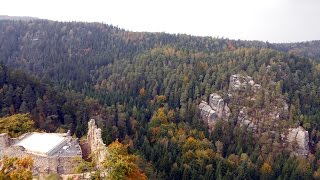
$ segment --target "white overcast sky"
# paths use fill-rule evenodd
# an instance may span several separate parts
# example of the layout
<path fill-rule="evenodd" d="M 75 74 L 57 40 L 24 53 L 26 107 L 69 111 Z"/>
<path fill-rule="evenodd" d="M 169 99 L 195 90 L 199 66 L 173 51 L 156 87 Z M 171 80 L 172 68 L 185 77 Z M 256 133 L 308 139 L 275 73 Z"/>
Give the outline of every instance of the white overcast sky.
<path fill-rule="evenodd" d="M 183 33 L 202 36 L 222 37 L 234 39 L 253 40 L 259 40 L 273 42 L 292 42 L 312 40 L 320 40 L 320 0 L 0 0 L 0 15 L 23 16 L 30 16 L 61 21 L 76 21 L 99 22 L 115 25 L 128 30 L 137 31 L 161 32 L 176 33 Z"/>

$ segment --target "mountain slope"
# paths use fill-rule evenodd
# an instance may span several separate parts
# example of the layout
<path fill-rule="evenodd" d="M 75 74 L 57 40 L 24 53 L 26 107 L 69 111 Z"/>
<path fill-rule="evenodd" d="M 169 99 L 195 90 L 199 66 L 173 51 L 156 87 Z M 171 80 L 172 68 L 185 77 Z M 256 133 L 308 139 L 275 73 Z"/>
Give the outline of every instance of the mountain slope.
<path fill-rule="evenodd" d="M 43 83 L 51 81 L 56 88 L 68 92 L 74 90 L 79 93 L 64 93 L 59 97 L 52 96 L 52 100 L 63 99 L 57 103 L 58 112 L 71 116 L 75 131 L 79 137 L 90 116 L 96 118 L 98 126 L 102 128 L 102 137 L 107 145 L 118 138 L 129 146 L 131 151 L 140 154 L 143 159 L 140 166 L 149 178 L 154 179 L 273 179 L 277 178 L 284 179 L 309 179 L 317 176 L 319 166 L 316 162 L 320 159 L 319 131 L 320 83 L 320 66 L 318 62 L 318 42 L 295 44 L 273 44 L 256 41 L 244 41 L 159 33 L 141 33 L 125 31 L 116 27 L 97 23 L 66 23 L 40 20 L 26 22 L 10 21 L 0 21 L 0 58 L 8 67 L 21 69 L 40 78 Z M 226 103 L 232 102 L 227 121 L 218 120 L 213 130 L 209 131 L 208 126 L 201 118 L 197 105 L 203 100 L 207 101 L 211 93 L 219 93 Z M 283 151 L 280 147 L 285 145 L 280 139 L 285 129 L 301 126 L 310 133 L 310 152 L 305 159 L 300 157 L 290 157 L 291 151 Z M 230 98 L 229 93 L 231 77 L 237 74 L 248 75 L 263 88 L 255 94 L 250 91 L 242 91 Z M 240 122 L 242 106 L 248 107 L 248 115 L 255 121 L 259 121 L 259 130 L 253 133 L 235 123 Z M 282 101 L 288 105 L 288 118 L 273 119 L 267 116 L 279 107 Z M 58 114 L 55 125 L 64 127 L 67 116 Z M 30 84 L 38 99 L 43 97 L 48 90 L 38 91 Z M 267 132 L 277 126 L 275 136 L 269 136 Z M 6 79 L 7 84 L 15 81 Z M 59 94 L 57 89 L 52 94 Z M 248 97 L 257 99 L 254 102 Z"/>

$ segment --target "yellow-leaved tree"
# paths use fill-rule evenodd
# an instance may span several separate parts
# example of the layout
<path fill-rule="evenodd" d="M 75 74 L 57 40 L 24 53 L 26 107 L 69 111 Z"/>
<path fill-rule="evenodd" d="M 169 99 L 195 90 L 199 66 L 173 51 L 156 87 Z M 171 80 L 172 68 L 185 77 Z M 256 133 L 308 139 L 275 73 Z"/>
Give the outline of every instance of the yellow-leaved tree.
<path fill-rule="evenodd" d="M 32 131 L 34 128 L 34 124 L 33 120 L 30 119 L 29 114 L 14 114 L 16 115 L 7 116 L 9 117 L 0 118 L 0 133 L 8 133 L 10 137 L 17 137 L 29 131 Z"/>
<path fill-rule="evenodd" d="M 4 156 L 0 161 L 0 179 L 6 179 L 25 180 L 30 180 L 34 177 L 32 177 L 32 172 L 33 160 L 31 156 L 28 156 L 20 159 L 15 157 L 10 157 Z"/>
<path fill-rule="evenodd" d="M 147 179 L 146 175 L 142 172 L 136 164 L 135 162 L 137 158 L 137 156 L 128 153 L 127 145 L 124 145 L 117 140 L 113 142 L 108 146 L 108 153 L 107 157 L 103 163 L 104 167 L 106 168 L 108 173 L 107 174 L 108 179 L 115 180 L 123 180 L 125 179 L 130 180 L 145 180 Z"/>
<path fill-rule="evenodd" d="M 273 179 L 271 178 L 272 176 L 272 168 L 270 164 L 266 162 L 264 162 L 264 163 L 260 169 L 261 177 L 261 179 Z"/>

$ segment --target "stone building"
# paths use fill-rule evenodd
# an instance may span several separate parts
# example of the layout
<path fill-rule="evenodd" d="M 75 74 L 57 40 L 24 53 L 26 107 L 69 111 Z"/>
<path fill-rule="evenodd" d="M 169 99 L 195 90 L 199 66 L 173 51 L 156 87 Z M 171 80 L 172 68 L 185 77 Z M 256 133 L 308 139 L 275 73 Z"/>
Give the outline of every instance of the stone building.
<path fill-rule="evenodd" d="M 67 133 L 43 133 L 34 132 L 30 133 L 27 133 L 17 138 L 10 138 L 7 133 L 0 134 L 0 157 L 6 156 L 22 158 L 22 157 L 31 156 L 34 162 L 33 173 L 34 175 L 41 174 L 47 174 L 51 173 L 66 174 L 74 173 L 74 169 L 78 166 L 78 159 L 82 158 L 82 152 L 77 138 L 73 138 Z"/>

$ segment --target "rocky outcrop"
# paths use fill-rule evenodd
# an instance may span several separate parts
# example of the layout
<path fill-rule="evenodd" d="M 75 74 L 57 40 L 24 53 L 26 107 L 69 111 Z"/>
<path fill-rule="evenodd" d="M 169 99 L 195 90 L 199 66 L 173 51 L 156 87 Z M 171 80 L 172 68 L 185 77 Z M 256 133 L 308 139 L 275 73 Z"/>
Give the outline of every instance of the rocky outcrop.
<path fill-rule="evenodd" d="M 248 128 L 248 130 L 258 132 L 273 130 L 278 127 L 279 127 L 279 124 L 288 119 L 289 110 L 288 109 L 288 104 L 282 99 L 280 98 L 275 100 L 270 104 L 268 108 L 249 107 L 243 106 L 240 110 L 238 116 L 238 122 L 240 126 L 243 126 Z M 257 101 L 255 100 L 257 99 L 253 98 L 253 102 Z"/>
<path fill-rule="evenodd" d="M 227 120 L 230 115 L 230 109 L 221 97 L 221 96 L 215 93 L 214 93 L 210 95 L 209 100 L 209 105 L 207 102 L 203 101 L 199 104 L 200 115 L 202 118 L 208 125 L 211 130 L 213 129 L 215 124 L 218 119 Z"/>
<path fill-rule="evenodd" d="M 278 94 L 271 97 L 272 89 L 276 87 L 277 83 L 271 80 L 268 83 L 271 88 L 266 90 L 262 89 L 261 85 L 254 82 L 253 78 L 249 76 L 240 74 L 234 74 L 236 75 L 231 75 L 228 93 L 230 102 L 228 101 L 229 105 L 234 105 L 231 107 L 236 107 L 234 112 L 238 111 L 237 121 L 237 125 L 244 128 L 245 130 L 250 131 L 256 135 L 254 136 L 258 139 L 263 133 L 270 134 L 270 138 L 275 138 L 276 132 L 288 127 L 288 123 L 286 122 L 289 118 L 289 107 L 284 97 Z M 209 125 L 209 131 L 212 131 L 218 119 L 227 120 L 230 115 L 230 109 L 221 96 L 213 92 L 209 97 L 209 102 L 202 101 L 199 105 L 201 118 Z M 294 155 L 305 156 L 309 154 L 309 133 L 301 127 L 286 129 L 284 134 L 282 134 L 281 145 L 281 150 L 290 150 Z"/>
<path fill-rule="evenodd" d="M 275 120 L 288 119 L 289 115 L 289 107 L 287 103 L 284 99 L 279 98 L 275 100 L 273 104 L 271 104 L 272 108 L 271 107 L 272 111 L 269 114 L 270 117 Z"/>
<path fill-rule="evenodd" d="M 257 124 L 254 123 L 254 119 L 248 115 L 248 111 L 246 107 L 242 107 L 240 111 L 239 112 L 238 118 L 238 122 L 240 125 L 241 126 L 247 127 L 247 129 L 253 131 L 257 130 Z"/>
<path fill-rule="evenodd" d="M 298 128 L 292 128 L 288 129 L 288 133 L 285 140 L 287 142 L 289 150 L 291 150 L 292 151 L 294 155 L 305 156 L 307 156 L 309 153 L 309 133 L 303 127 L 299 126 Z"/>
<path fill-rule="evenodd" d="M 88 123 L 88 127 L 87 140 L 91 150 L 91 154 L 96 156 L 94 158 L 96 159 L 97 165 L 98 168 L 102 167 L 102 163 L 104 160 L 107 154 L 107 148 L 102 139 L 101 134 L 101 129 L 97 127 L 97 126 L 94 119 L 91 119 Z"/>
<path fill-rule="evenodd" d="M 252 77 L 239 74 L 234 74 L 236 75 L 232 75 L 230 78 L 229 91 L 233 91 L 242 90 L 246 89 L 248 85 L 254 86 L 252 85 L 254 85 L 254 81 L 253 81 Z"/>
<path fill-rule="evenodd" d="M 259 84 L 255 84 L 255 83 L 252 77 L 250 76 L 238 74 L 234 74 L 236 75 L 231 75 L 229 85 L 229 92 L 233 92 L 237 91 L 250 89 L 256 92 L 261 88 L 261 85 Z"/>
<path fill-rule="evenodd" d="M 215 111 L 216 111 L 217 117 L 220 118 L 226 118 L 227 114 L 229 113 L 229 109 L 227 105 L 225 104 L 223 98 L 222 100 L 221 96 L 215 93 L 212 93 L 209 97 L 209 104 L 211 108 Z"/>
<path fill-rule="evenodd" d="M 229 92 L 232 98 L 230 102 L 243 107 L 239 108 L 238 120 L 238 124 L 248 128 L 248 130 L 252 130 L 258 132 L 262 132 L 267 131 L 279 126 L 280 120 L 284 120 L 288 118 L 288 105 L 284 99 L 280 96 L 270 101 L 268 105 L 261 105 L 256 101 L 261 101 L 261 94 L 265 94 L 260 92 L 260 98 L 257 93 L 261 91 L 261 85 L 254 82 L 253 78 L 249 76 L 240 74 L 235 74 L 230 77 Z"/>
<path fill-rule="evenodd" d="M 203 120 L 207 123 L 210 129 L 214 128 L 215 121 L 218 119 L 218 115 L 217 117 L 216 111 L 215 111 L 209 106 L 207 102 L 203 101 L 199 104 L 200 115 L 202 119 Z"/>

